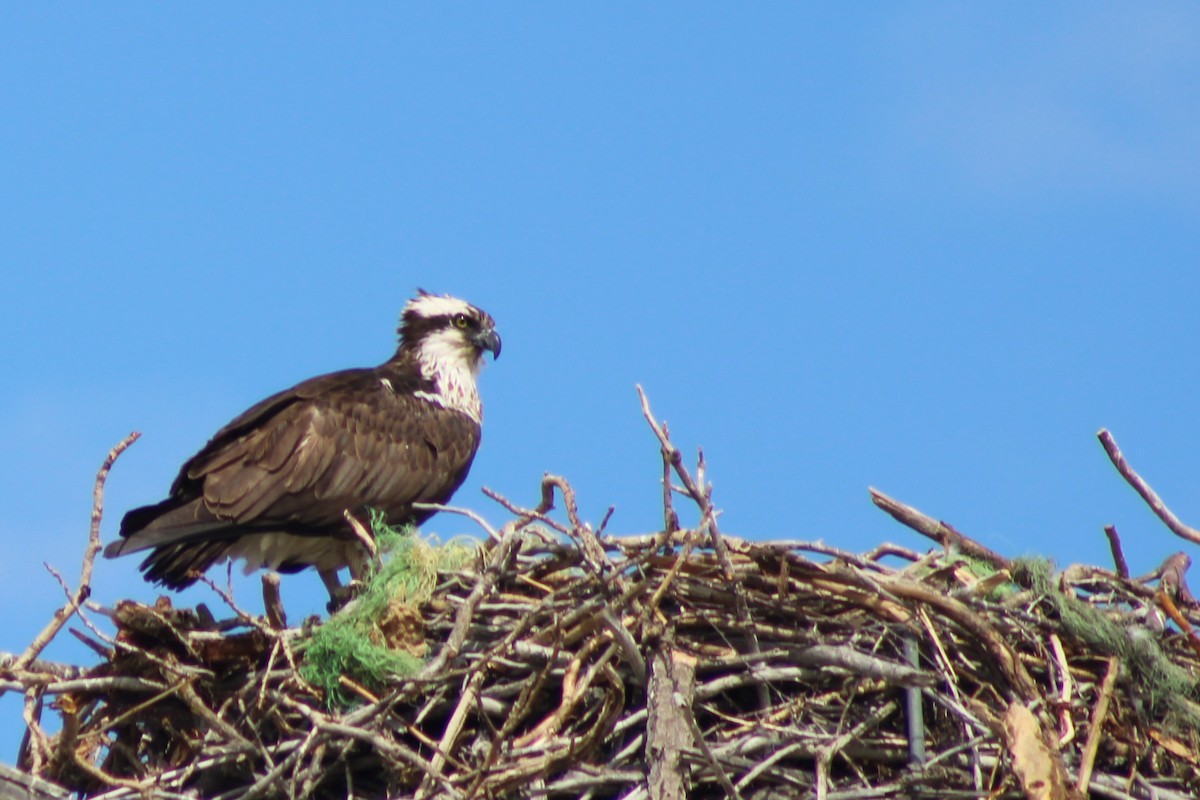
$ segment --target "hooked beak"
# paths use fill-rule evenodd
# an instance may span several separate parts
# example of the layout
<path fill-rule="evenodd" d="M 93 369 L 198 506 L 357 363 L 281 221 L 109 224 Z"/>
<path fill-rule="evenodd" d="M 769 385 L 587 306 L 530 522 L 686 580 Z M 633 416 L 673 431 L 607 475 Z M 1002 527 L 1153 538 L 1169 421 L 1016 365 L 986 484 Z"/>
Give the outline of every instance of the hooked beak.
<path fill-rule="evenodd" d="M 480 332 L 475 339 L 476 345 L 482 350 L 490 350 L 493 354 L 493 361 L 500 357 L 502 343 L 499 334 L 493 329 L 488 329 Z"/>

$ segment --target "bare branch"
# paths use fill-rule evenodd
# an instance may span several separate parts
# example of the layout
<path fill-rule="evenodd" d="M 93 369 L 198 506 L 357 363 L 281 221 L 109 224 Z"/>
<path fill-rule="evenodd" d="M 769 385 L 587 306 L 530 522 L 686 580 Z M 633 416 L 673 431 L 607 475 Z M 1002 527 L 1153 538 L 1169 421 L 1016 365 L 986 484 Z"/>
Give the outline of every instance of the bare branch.
<path fill-rule="evenodd" d="M 1007 569 L 1011 566 L 1009 560 L 962 534 L 948 524 L 928 516 L 914 508 L 892 498 L 877 489 L 868 488 L 873 503 L 903 524 L 935 541 L 949 552 L 958 552 L 984 561 L 999 569 Z"/>
<path fill-rule="evenodd" d="M 1126 579 L 1130 579 L 1130 574 L 1118 533 L 1114 525 L 1108 525 L 1104 527 L 1104 531 L 1109 542 L 1112 553 L 1117 574 L 1122 578 Z"/>
<path fill-rule="evenodd" d="M 78 609 L 90 596 L 92 571 L 95 558 L 101 548 L 100 529 L 103 511 L 104 485 L 109 472 L 116 460 L 141 434 L 135 431 L 129 434 L 110 451 L 97 474 L 94 487 L 89 538 L 82 565 L 80 581 L 73 597 L 55 613 L 53 618 L 12 666 L 13 671 L 22 671 L 34 660 Z"/>
<path fill-rule="evenodd" d="M 1118 471 L 1143 499 L 1160 520 L 1175 534 L 1193 543 L 1200 544 L 1200 531 L 1185 524 L 1172 513 L 1158 495 L 1148 484 L 1128 463 L 1109 431 L 1101 429 L 1097 435 L 1108 456 Z"/>

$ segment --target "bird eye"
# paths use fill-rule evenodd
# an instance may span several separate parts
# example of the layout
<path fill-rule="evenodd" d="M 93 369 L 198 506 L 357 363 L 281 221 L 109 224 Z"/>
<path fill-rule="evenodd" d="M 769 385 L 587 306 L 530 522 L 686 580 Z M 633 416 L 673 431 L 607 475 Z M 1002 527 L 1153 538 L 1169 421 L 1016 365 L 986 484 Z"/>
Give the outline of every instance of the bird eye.
<path fill-rule="evenodd" d="M 461 329 L 466 329 L 469 325 L 469 318 L 464 314 L 459 313 L 453 319 L 454 326 Z"/>

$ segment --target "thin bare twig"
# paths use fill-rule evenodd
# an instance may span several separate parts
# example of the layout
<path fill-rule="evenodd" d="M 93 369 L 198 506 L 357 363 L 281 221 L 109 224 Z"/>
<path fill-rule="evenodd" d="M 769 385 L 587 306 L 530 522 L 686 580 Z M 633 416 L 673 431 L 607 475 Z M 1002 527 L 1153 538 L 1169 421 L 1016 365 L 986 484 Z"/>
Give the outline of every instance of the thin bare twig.
<path fill-rule="evenodd" d="M 998 569 L 1006 569 L 1010 567 L 1009 560 L 959 532 L 947 523 L 934 519 L 913 508 L 890 497 L 877 489 L 869 488 L 869 493 L 874 504 L 903 524 L 935 541 L 949 552 L 958 552 L 984 561 Z"/>
<path fill-rule="evenodd" d="M 700 530 L 708 533 L 726 582 L 733 592 L 738 619 L 748 628 L 751 653 L 761 653 L 761 647 L 751 624 L 751 616 L 744 589 L 731 564 L 727 544 L 717 525 L 717 514 L 711 503 L 711 487 L 696 482 L 683 464 L 682 455 L 652 413 L 647 396 L 640 384 L 636 389 L 640 399 L 643 415 L 658 439 L 665 461 L 669 462 L 691 498 L 701 511 Z M 770 704 L 770 696 L 766 686 L 758 686 L 757 690 L 760 706 L 764 708 Z M 704 462 L 702 451 L 699 456 L 698 471 L 703 476 Z"/>
<path fill-rule="evenodd" d="M 1116 469 L 1143 499 L 1160 520 L 1175 534 L 1193 543 L 1200 544 L 1200 531 L 1185 524 L 1170 511 L 1158 495 L 1140 475 L 1129 465 L 1110 432 L 1102 428 L 1097 434 L 1098 438 Z"/>
<path fill-rule="evenodd" d="M 1118 533 L 1114 525 L 1108 525 L 1104 527 L 1104 531 L 1109 542 L 1113 557 L 1116 571 L 1121 578 L 1126 579 L 1130 579 L 1130 574 Z"/>
<path fill-rule="evenodd" d="M 280 577 L 277 573 L 269 571 L 263 574 L 261 581 L 263 594 L 264 610 L 270 627 L 276 630 L 286 629 L 287 625 L 286 613 L 284 608 L 280 591 Z"/>
<path fill-rule="evenodd" d="M 1115 687 L 1119 672 L 1119 659 L 1115 656 L 1109 658 L 1104 678 L 1093 711 L 1085 746 L 1082 755 L 1076 788 L 1081 793 L 1086 792 L 1090 782 L 1096 755 L 1109 704 Z"/>
<path fill-rule="evenodd" d="M 89 538 L 83 561 L 78 587 L 66 605 L 56 611 L 53 618 L 38 635 L 13 666 L 14 671 L 24 670 L 49 643 L 58 632 L 88 598 L 91 591 L 91 579 L 94 561 L 101 547 L 100 528 L 103 512 L 104 487 L 107 476 L 116 460 L 141 434 L 135 431 L 129 434 L 110 451 L 97 474 L 94 485 Z"/>

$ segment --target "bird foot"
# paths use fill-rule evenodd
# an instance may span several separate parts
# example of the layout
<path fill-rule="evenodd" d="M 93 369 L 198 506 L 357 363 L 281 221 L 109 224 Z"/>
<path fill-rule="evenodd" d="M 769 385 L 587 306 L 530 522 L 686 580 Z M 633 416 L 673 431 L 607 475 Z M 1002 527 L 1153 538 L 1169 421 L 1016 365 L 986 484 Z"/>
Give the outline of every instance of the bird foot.
<path fill-rule="evenodd" d="M 360 595 L 365 588 L 365 583 L 356 579 L 343 586 L 330 587 L 330 599 L 326 606 L 328 612 L 332 614 L 346 607 Z"/>

